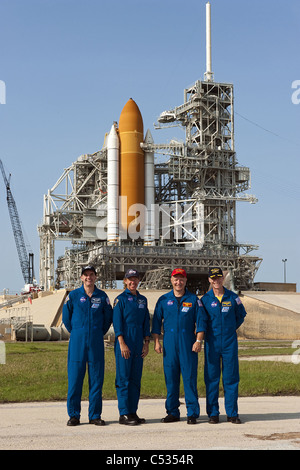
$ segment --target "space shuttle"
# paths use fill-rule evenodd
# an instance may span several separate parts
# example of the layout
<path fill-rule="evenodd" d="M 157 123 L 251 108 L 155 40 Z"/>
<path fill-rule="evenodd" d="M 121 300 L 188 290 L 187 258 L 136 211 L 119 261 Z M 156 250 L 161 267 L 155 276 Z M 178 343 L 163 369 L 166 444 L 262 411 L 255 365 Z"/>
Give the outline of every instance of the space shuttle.
<path fill-rule="evenodd" d="M 141 144 L 145 143 L 152 144 L 153 140 L 150 130 L 148 130 L 144 139 L 143 119 L 139 108 L 134 100 L 130 98 L 121 112 L 118 125 L 116 121 L 112 126 L 107 139 L 107 244 L 112 245 L 118 244 L 119 240 L 129 238 L 142 238 L 145 246 L 154 244 L 153 213 L 153 208 L 155 203 L 154 180 L 154 153 L 150 151 L 143 151 Z"/>

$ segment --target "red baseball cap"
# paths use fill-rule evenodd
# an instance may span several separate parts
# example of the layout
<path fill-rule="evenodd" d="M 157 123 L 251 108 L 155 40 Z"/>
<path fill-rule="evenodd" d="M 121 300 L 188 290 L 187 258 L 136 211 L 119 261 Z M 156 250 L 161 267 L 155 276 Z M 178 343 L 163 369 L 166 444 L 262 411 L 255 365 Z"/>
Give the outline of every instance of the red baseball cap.
<path fill-rule="evenodd" d="M 187 274 L 185 270 L 181 268 L 177 268 L 175 269 L 174 269 L 171 275 L 171 277 L 179 274 L 187 278 Z"/>

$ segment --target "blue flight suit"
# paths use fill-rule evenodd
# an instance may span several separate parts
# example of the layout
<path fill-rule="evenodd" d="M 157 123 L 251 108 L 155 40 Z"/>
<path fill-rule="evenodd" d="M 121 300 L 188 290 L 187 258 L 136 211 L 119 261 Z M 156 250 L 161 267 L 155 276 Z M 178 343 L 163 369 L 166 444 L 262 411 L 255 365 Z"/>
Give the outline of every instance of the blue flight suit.
<path fill-rule="evenodd" d="M 196 333 L 204 331 L 205 326 L 202 322 L 202 314 L 201 303 L 196 295 L 186 290 L 179 303 L 172 290 L 158 299 L 155 309 L 152 325 L 152 334 L 161 334 L 162 320 L 164 333 L 163 340 L 163 360 L 165 380 L 167 389 L 167 396 L 165 404 L 167 413 L 176 417 L 180 416 L 179 408 L 180 372 L 181 372 L 183 380 L 187 413 L 188 417 L 199 417 L 200 409 L 198 400 L 197 383 L 198 354 L 192 351 L 192 347 L 196 340 Z"/>
<path fill-rule="evenodd" d="M 136 413 L 139 399 L 143 364 L 142 351 L 145 337 L 150 336 L 150 320 L 146 297 L 142 295 L 137 291 L 137 295 L 133 295 L 127 287 L 114 301 L 113 318 L 113 323 L 115 335 L 116 378 L 115 382 L 117 394 L 119 412 L 121 416 Z M 122 357 L 118 337 L 122 335 L 126 344 L 130 350 L 130 357 L 126 359 Z"/>
<path fill-rule="evenodd" d="M 227 416 L 232 417 L 238 417 L 238 395 L 239 375 L 238 348 L 237 335 L 236 331 L 243 322 L 246 315 L 245 309 L 238 295 L 224 287 L 224 294 L 220 303 L 218 299 L 214 294 L 212 289 L 205 294 L 201 299 L 206 315 L 205 352 L 205 360 L 204 375 L 206 387 L 206 404 L 208 416 L 219 416 L 219 406 L 218 402 L 219 392 L 219 384 L 221 372 L 221 359 L 222 361 L 222 374 L 225 402 L 225 408 Z"/>
<path fill-rule="evenodd" d="M 73 417 L 80 419 L 82 386 L 86 370 L 86 363 L 88 363 L 89 389 L 89 420 L 101 418 L 102 406 L 102 389 L 104 377 L 104 344 L 103 337 L 108 330 L 112 322 L 112 308 L 108 297 L 105 292 L 95 287 L 91 299 L 86 293 L 83 286 L 70 292 L 63 307 L 63 322 L 70 333 L 69 347 L 68 352 L 68 386 L 67 407 L 70 418 Z"/>

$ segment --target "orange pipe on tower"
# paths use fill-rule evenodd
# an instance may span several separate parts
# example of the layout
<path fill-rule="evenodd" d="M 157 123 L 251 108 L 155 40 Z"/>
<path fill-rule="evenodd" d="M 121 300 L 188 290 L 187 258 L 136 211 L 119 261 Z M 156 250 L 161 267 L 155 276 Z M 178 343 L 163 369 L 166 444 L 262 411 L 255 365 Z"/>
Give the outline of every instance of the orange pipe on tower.
<path fill-rule="evenodd" d="M 119 121 L 120 157 L 120 211 L 120 224 L 123 230 L 127 231 L 130 224 L 132 224 L 139 214 L 129 216 L 128 211 L 133 204 L 145 204 L 145 180 L 144 157 L 144 152 L 139 145 L 143 142 L 143 123 L 142 116 L 138 107 L 134 100 L 130 98 L 122 110 Z M 144 228 L 140 227 L 141 231 Z M 127 199 L 127 206 L 126 201 L 125 196 Z"/>

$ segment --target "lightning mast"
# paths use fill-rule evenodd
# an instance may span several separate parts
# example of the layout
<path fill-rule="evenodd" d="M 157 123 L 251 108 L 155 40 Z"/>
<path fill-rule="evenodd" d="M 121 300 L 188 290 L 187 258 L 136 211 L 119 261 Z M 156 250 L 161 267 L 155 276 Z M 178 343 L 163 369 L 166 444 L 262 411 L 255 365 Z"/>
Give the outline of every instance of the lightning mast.
<path fill-rule="evenodd" d="M 206 7 L 206 65 L 205 80 L 208 81 L 213 81 L 214 77 L 214 75 L 212 71 L 212 58 L 211 37 L 211 7 L 210 2 L 207 2 Z"/>

